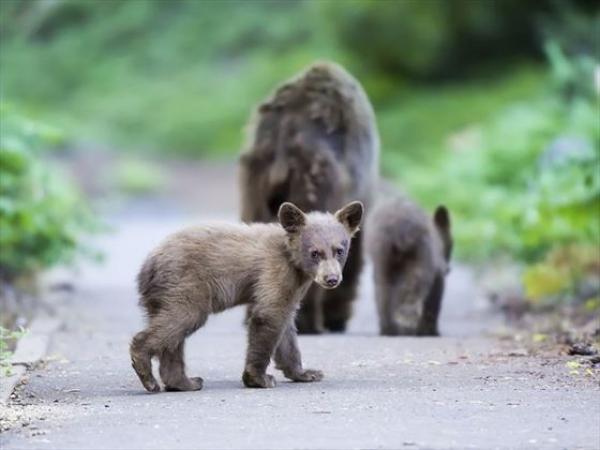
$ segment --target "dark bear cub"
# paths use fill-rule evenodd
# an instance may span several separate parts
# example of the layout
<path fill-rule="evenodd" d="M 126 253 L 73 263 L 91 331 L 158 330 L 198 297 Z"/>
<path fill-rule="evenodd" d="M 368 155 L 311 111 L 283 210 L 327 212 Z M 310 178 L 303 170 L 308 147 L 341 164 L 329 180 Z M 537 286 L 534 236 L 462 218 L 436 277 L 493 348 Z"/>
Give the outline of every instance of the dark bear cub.
<path fill-rule="evenodd" d="M 292 202 L 305 211 L 333 211 L 352 200 L 360 200 L 368 210 L 371 196 L 378 174 L 379 139 L 372 107 L 360 83 L 339 65 L 325 62 L 313 64 L 296 77 L 282 85 L 258 107 L 248 127 L 248 141 L 240 159 L 241 219 L 246 222 L 275 222 L 280 203 L 287 201 Z M 325 328 L 331 331 L 343 331 L 350 317 L 362 264 L 361 233 L 358 233 L 344 270 L 344 283 L 334 291 L 326 291 L 317 286 L 310 287 L 297 318 L 298 331 L 302 333 L 321 333 Z"/>
<path fill-rule="evenodd" d="M 189 391 L 202 389 L 203 381 L 200 377 L 188 378 L 184 366 L 184 340 L 205 323 L 209 315 L 242 304 L 250 305 L 247 355 L 242 379 L 245 386 L 266 388 L 275 386 L 274 378 L 265 372 L 272 357 L 284 376 L 295 381 L 320 381 L 323 376 L 322 372 L 303 368 L 297 343 L 294 317 L 302 299 L 313 280 L 325 289 L 334 289 L 342 282 L 342 272 L 350 247 L 351 238 L 357 232 L 364 210 L 360 202 L 352 202 L 334 214 L 316 212 L 305 214 L 291 203 L 282 203 L 278 213 L 279 224 L 264 224 L 210 225 L 186 229 L 169 237 L 148 256 L 138 276 L 140 302 L 148 316 L 148 326 L 133 338 L 130 349 L 133 367 L 147 391 L 158 392 L 160 387 L 152 373 L 152 357 L 158 357 L 160 376 L 167 390 Z"/>
<path fill-rule="evenodd" d="M 439 335 L 438 320 L 444 289 L 445 277 L 449 270 L 449 263 L 452 247 L 449 213 L 444 206 L 439 206 L 431 218 L 419 207 L 405 198 L 398 196 L 378 202 L 370 215 L 366 228 L 366 248 L 373 262 L 375 293 L 379 319 L 380 331 L 381 335 Z"/>

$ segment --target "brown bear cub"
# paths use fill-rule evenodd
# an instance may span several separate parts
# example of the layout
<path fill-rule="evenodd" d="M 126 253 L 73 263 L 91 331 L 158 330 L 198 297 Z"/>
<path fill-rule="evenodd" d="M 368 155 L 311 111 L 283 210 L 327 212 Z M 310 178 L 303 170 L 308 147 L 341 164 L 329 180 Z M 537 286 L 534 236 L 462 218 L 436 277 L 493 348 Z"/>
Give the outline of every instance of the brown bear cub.
<path fill-rule="evenodd" d="M 285 201 L 292 202 L 305 211 L 332 211 L 355 199 L 362 202 L 368 210 L 373 188 L 378 176 L 379 138 L 372 106 L 360 83 L 341 67 L 333 63 L 323 62 L 312 65 L 299 75 L 281 86 L 259 106 L 248 126 L 248 141 L 240 160 L 240 183 L 242 202 L 241 219 L 246 222 L 275 222 L 279 205 Z M 343 332 L 350 317 L 362 264 L 361 245 L 359 232 L 344 270 L 344 283 L 334 291 L 326 291 L 317 286 L 310 287 L 297 318 L 298 331 L 302 333 L 319 333 L 326 329 Z"/>
<path fill-rule="evenodd" d="M 444 288 L 444 279 L 449 270 L 449 263 L 452 247 L 449 213 L 444 206 L 438 206 L 432 219 L 419 207 L 403 197 L 394 197 L 378 202 L 368 219 L 366 227 L 366 247 L 373 261 L 375 294 L 379 318 L 380 331 L 381 335 L 438 335 L 438 320 Z"/>
<path fill-rule="evenodd" d="M 351 238 L 358 231 L 364 209 L 360 202 L 352 202 L 334 214 L 315 212 L 305 214 L 291 203 L 283 203 L 278 211 L 279 224 L 217 225 L 190 228 L 170 236 L 148 256 L 138 276 L 140 303 L 148 314 L 148 327 L 133 337 L 130 350 L 133 367 L 147 391 L 158 392 L 160 387 L 152 373 L 152 357 L 159 357 L 159 372 L 166 390 L 188 391 L 202 389 L 202 378 L 187 378 L 184 367 L 184 340 L 204 324 L 211 313 L 217 313 L 237 305 L 248 304 L 252 306 L 248 327 L 248 343 L 245 367 L 242 378 L 245 386 L 267 388 L 275 386 L 274 378 L 265 372 L 272 357 L 284 376 L 295 381 L 320 381 L 323 376 L 322 372 L 303 368 L 297 342 L 294 318 L 301 301 L 313 280 L 327 290 L 336 288 L 342 280 L 342 271 L 349 251 Z"/>

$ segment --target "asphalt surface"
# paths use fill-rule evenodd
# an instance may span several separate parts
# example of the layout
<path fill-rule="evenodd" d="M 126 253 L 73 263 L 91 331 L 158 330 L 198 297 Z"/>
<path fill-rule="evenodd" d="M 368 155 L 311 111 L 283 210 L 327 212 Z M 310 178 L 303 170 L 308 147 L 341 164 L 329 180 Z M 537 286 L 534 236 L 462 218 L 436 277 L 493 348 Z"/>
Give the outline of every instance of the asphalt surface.
<path fill-rule="evenodd" d="M 199 392 L 146 394 L 130 366 L 127 344 L 143 324 L 135 293 L 134 276 L 145 253 L 167 233 L 207 215 L 150 218 L 141 210 L 113 218 L 115 233 L 103 237 L 97 243 L 108 255 L 104 266 L 85 265 L 75 276 L 75 292 L 55 307 L 65 326 L 54 336 L 48 361 L 31 372 L 11 405 L 0 414 L 6 430 L 0 437 L 1 449 L 308 449 L 517 448 L 600 449 L 600 389 L 586 378 L 570 374 L 563 357 L 547 358 L 527 356 L 513 344 L 485 335 L 499 327 L 499 320 L 486 309 L 470 271 L 460 266 L 453 269 L 442 313 L 440 338 L 392 338 L 378 337 L 369 271 L 365 273 L 355 315 L 347 334 L 299 337 L 305 367 L 324 370 L 323 382 L 306 384 L 288 382 L 273 368 L 279 385 L 271 390 L 245 389 L 241 382 L 245 345 L 242 308 L 211 317 L 205 327 L 187 340 L 186 353 L 188 375 L 204 377 L 204 389 Z M 234 213 L 210 214 L 210 218 L 234 219 Z"/>

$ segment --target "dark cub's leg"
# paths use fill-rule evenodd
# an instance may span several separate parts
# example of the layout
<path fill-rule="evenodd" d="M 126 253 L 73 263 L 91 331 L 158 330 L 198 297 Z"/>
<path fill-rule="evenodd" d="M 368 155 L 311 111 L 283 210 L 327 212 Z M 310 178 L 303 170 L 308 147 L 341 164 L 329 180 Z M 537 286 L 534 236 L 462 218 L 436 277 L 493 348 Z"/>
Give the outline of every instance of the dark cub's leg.
<path fill-rule="evenodd" d="M 323 300 L 322 304 L 324 325 L 327 329 L 333 332 L 344 332 L 348 321 L 352 314 L 352 303 L 356 297 L 360 275 L 363 263 L 362 250 L 362 232 L 358 232 L 353 240 L 346 264 L 343 271 L 343 281 L 339 287 L 330 291 L 324 291 Z"/>
<path fill-rule="evenodd" d="M 396 336 L 401 334 L 401 327 L 397 320 L 395 312 L 395 305 L 392 296 L 392 288 L 389 282 L 382 276 L 377 276 L 379 271 L 376 268 L 375 283 L 375 295 L 377 308 L 379 319 L 379 324 L 380 334 L 386 336 Z"/>
<path fill-rule="evenodd" d="M 397 274 L 386 274 L 385 269 L 376 263 L 374 271 L 375 295 L 379 319 L 380 334 L 386 336 L 408 336 L 415 335 L 416 325 L 404 325 L 400 323 L 398 315 L 398 309 L 408 300 L 419 293 L 414 288 L 415 275 L 410 273 L 405 273 L 401 276 Z M 382 264 L 387 265 L 387 261 Z"/>
<path fill-rule="evenodd" d="M 417 334 L 423 336 L 439 336 L 438 325 L 438 321 L 444 289 L 444 278 L 438 274 L 433 281 L 433 285 L 424 303 L 423 310 L 417 329 Z"/>

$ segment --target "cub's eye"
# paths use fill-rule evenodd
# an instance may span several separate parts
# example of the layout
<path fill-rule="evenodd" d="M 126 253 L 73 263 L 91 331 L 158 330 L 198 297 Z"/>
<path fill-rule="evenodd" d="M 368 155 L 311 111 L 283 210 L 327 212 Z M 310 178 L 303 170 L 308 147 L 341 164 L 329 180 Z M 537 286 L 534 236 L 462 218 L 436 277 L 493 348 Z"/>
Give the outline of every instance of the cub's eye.
<path fill-rule="evenodd" d="M 344 248 L 337 248 L 336 251 L 336 255 L 338 256 L 342 256 L 346 253 L 345 252 Z"/>
<path fill-rule="evenodd" d="M 313 250 L 310 255 L 313 260 L 319 260 L 320 256 L 320 254 L 318 250 Z"/>

